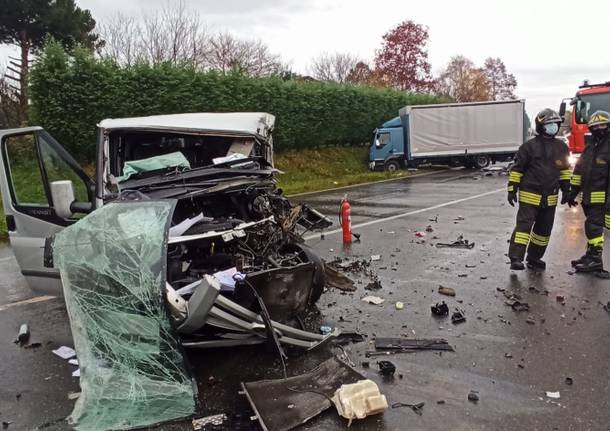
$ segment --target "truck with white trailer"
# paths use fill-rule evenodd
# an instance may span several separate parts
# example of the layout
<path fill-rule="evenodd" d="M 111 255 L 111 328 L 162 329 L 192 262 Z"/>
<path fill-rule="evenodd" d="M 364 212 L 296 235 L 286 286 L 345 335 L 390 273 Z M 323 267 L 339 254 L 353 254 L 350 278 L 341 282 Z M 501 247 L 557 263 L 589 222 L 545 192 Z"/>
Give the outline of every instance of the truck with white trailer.
<path fill-rule="evenodd" d="M 415 168 L 423 164 L 431 164 L 483 168 L 492 163 L 510 161 L 516 153 L 520 145 L 528 139 L 530 123 L 526 113 L 524 100 L 439 104 L 415 106 L 407 106 L 401 109 L 398 116 L 384 123 L 374 131 L 369 154 L 369 166 L 371 170 L 382 170 L 393 171 L 403 168 Z"/>

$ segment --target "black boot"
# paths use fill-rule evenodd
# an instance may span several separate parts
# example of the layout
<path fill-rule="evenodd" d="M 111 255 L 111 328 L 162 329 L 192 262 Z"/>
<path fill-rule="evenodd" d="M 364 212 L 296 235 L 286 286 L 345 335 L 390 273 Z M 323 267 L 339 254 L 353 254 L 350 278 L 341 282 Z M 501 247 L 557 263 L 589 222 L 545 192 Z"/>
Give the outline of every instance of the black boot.
<path fill-rule="evenodd" d="M 510 269 L 513 270 L 523 270 L 526 268 L 525 267 L 521 259 L 517 258 L 510 258 Z"/>
<path fill-rule="evenodd" d="M 588 264 L 591 259 L 592 254 L 594 254 L 594 248 L 592 247 L 588 247 L 584 255 L 579 258 L 580 259 L 572 260 L 571 263 L 571 267 L 575 267 L 580 264 Z"/>
<path fill-rule="evenodd" d="M 578 272 L 596 272 L 603 271 L 602 248 L 599 247 L 591 248 L 587 250 L 588 257 L 582 262 L 575 265 L 574 269 Z"/>
<path fill-rule="evenodd" d="M 528 258 L 527 262 L 527 266 L 529 269 L 544 270 L 546 269 L 546 264 L 543 260 L 539 259 L 530 259 Z"/>

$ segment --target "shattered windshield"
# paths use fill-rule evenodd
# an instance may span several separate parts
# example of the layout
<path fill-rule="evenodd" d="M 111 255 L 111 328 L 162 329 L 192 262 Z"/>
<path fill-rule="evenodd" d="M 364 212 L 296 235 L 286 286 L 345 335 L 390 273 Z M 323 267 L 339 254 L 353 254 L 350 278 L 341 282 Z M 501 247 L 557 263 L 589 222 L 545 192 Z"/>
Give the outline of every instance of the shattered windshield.
<path fill-rule="evenodd" d="M 191 415 L 195 410 L 194 390 L 185 366 L 178 340 L 172 329 L 164 297 L 166 274 L 165 266 L 166 232 L 175 205 L 170 201 L 146 201 L 113 203 L 102 207 L 57 235 L 53 250 L 55 265 L 60 271 L 68 313 L 81 373 L 81 394 L 70 417 L 77 430 L 127 429 L 149 425 Z"/>

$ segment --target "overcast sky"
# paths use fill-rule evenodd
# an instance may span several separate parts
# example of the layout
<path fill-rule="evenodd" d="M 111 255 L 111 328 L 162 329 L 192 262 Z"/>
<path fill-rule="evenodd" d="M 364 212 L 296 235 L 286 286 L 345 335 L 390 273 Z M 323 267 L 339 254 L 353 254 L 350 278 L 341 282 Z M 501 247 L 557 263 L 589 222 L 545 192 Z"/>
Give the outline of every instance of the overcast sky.
<path fill-rule="evenodd" d="M 434 73 L 438 72 L 452 56 L 462 54 L 481 65 L 488 56 L 501 58 L 518 80 L 517 96 L 525 99 L 530 116 L 545 107 L 557 108 L 562 98 L 572 96 L 585 78 L 593 82 L 610 80 L 610 56 L 608 46 L 610 42 L 610 2 L 575 2 L 571 0 L 494 2 L 490 1 L 449 0 L 423 1 L 389 0 L 184 0 L 187 6 L 199 12 L 211 30 L 225 30 L 244 38 L 259 38 L 291 65 L 296 72 L 306 73 L 310 60 L 321 52 L 348 52 L 368 60 L 372 59 L 384 33 L 403 20 L 409 19 L 429 27 L 429 59 Z M 78 6 L 90 9 L 97 22 L 102 21 L 117 11 L 138 16 L 143 8 L 149 10 L 162 7 L 166 0 L 77 0 Z"/>

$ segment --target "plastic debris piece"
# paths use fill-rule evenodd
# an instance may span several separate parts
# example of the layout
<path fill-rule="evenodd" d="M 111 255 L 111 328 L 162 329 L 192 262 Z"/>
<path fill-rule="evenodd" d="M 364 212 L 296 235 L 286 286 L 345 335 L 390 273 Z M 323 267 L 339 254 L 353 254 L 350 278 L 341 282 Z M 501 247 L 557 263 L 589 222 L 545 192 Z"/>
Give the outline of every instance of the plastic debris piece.
<path fill-rule="evenodd" d="M 573 379 L 570 377 L 566 377 L 565 380 L 565 384 L 570 386 L 573 385 Z"/>
<path fill-rule="evenodd" d="M 69 364 L 78 366 L 78 359 L 72 358 L 74 359 L 69 359 L 68 362 Z"/>
<path fill-rule="evenodd" d="M 378 254 L 374 255 L 371 255 L 370 260 L 373 261 L 379 261 L 381 258 L 382 257 Z"/>
<path fill-rule="evenodd" d="M 218 414 L 192 420 L 193 430 L 198 431 L 203 429 L 206 425 L 210 425 L 218 427 L 222 425 L 228 419 L 226 414 L 222 413 L 223 414 Z"/>
<path fill-rule="evenodd" d="M 388 406 L 386 397 L 380 391 L 376 383 L 368 379 L 361 380 L 356 383 L 342 385 L 335 393 L 331 399 L 335 406 L 339 415 L 347 419 L 349 427 L 354 419 L 360 419 L 383 412 Z"/>
<path fill-rule="evenodd" d="M 425 230 L 425 231 L 429 233 L 434 231 L 434 230 L 431 225 L 428 225 Z"/>
<path fill-rule="evenodd" d="M 332 327 L 326 325 L 322 325 L 321 327 L 320 325 L 320 333 L 324 335 L 326 335 L 332 332 Z"/>
<path fill-rule="evenodd" d="M 469 240 L 465 240 L 462 235 L 459 235 L 455 242 L 449 243 L 438 243 L 437 242 L 436 247 L 441 248 L 459 248 L 470 249 L 474 248 L 475 244 L 474 242 L 469 242 Z"/>
<path fill-rule="evenodd" d="M 384 376 L 391 376 L 395 373 L 396 369 L 395 365 L 392 362 L 384 360 L 385 361 L 379 361 L 378 364 L 380 373 Z"/>
<path fill-rule="evenodd" d="M 73 349 L 69 347 L 65 346 L 61 346 L 61 347 L 52 351 L 55 354 L 63 359 L 68 359 L 72 358 L 76 356 L 76 351 Z"/>
<path fill-rule="evenodd" d="M 395 303 L 395 308 L 398 310 L 402 310 L 404 307 L 404 303 L 399 301 Z"/>
<path fill-rule="evenodd" d="M 505 304 L 511 306 L 513 310 L 518 312 L 525 311 L 529 311 L 529 304 L 525 302 L 521 302 L 517 300 L 508 300 L 510 301 L 505 301 Z"/>
<path fill-rule="evenodd" d="M 453 324 L 457 324 L 462 323 L 466 321 L 466 318 L 462 311 L 459 311 L 459 310 L 455 312 L 452 315 L 451 319 Z"/>
<path fill-rule="evenodd" d="M 76 370 L 72 372 L 72 377 L 76 377 L 80 378 L 80 369 L 76 369 Z"/>
<path fill-rule="evenodd" d="M 555 399 L 559 399 L 560 397 L 560 393 L 559 391 L 553 392 L 555 391 L 546 391 L 546 396 L 549 398 Z"/>
<path fill-rule="evenodd" d="M 438 293 L 443 295 L 456 297 L 456 293 L 454 289 L 449 287 L 441 286 L 439 286 Z"/>
<path fill-rule="evenodd" d="M 67 397 L 68 397 L 69 400 L 74 400 L 79 398 L 81 394 L 81 392 L 70 392 Z"/>
<path fill-rule="evenodd" d="M 431 307 L 431 311 L 433 315 L 438 316 L 447 316 L 449 313 L 449 308 L 447 304 L 443 301 L 440 303 L 438 303 L 432 306 Z"/>
<path fill-rule="evenodd" d="M 422 231 L 416 231 L 415 234 L 416 237 L 425 237 L 426 235 L 426 233 Z"/>
<path fill-rule="evenodd" d="M 9 421 L 3 421 L 2 423 L 2 427 L 3 429 L 7 429 L 10 425 L 11 424 L 13 423 Z"/>
<path fill-rule="evenodd" d="M 468 400 L 472 402 L 476 403 L 479 401 L 479 397 L 478 392 L 479 391 L 471 390 L 468 395 Z"/>
<path fill-rule="evenodd" d="M 15 343 L 19 343 L 20 345 L 24 345 L 28 341 L 30 334 L 29 328 L 27 324 L 28 323 L 23 323 L 20 327 L 18 334 L 17 341 L 16 339 Z"/>
<path fill-rule="evenodd" d="M 375 348 L 378 350 L 395 350 L 399 352 L 404 351 L 427 350 L 454 351 L 453 347 L 444 339 L 418 339 L 377 337 L 375 340 Z"/>
<path fill-rule="evenodd" d="M 557 295 L 556 297 L 556 301 L 560 303 L 564 303 L 565 301 L 565 297 L 562 295 Z"/>
<path fill-rule="evenodd" d="M 378 281 L 380 280 L 376 278 L 373 280 L 365 286 L 365 290 L 378 290 L 382 289 L 382 286 L 380 281 Z"/>
<path fill-rule="evenodd" d="M 366 296 L 361 299 L 364 302 L 371 303 L 369 304 L 379 305 L 381 304 L 386 300 L 377 296 Z"/>

